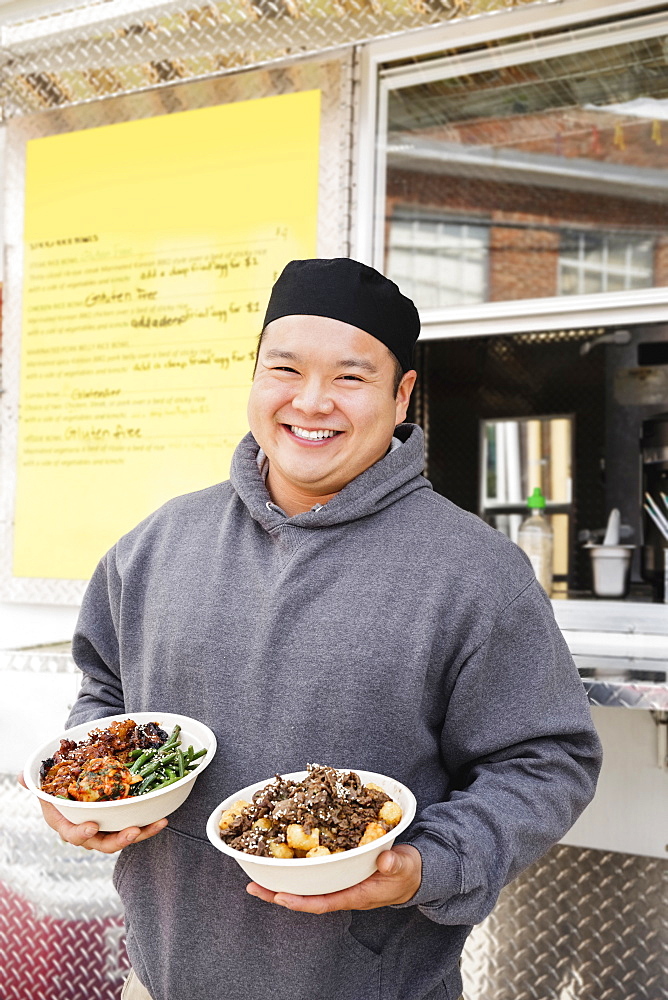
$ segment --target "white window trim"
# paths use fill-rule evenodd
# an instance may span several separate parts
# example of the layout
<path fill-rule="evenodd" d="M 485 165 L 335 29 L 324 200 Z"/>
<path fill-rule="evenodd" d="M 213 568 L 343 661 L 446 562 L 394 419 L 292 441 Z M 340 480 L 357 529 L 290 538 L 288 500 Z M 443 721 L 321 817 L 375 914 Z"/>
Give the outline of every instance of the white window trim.
<path fill-rule="evenodd" d="M 432 77 L 442 79 L 498 67 L 547 59 L 564 51 L 573 52 L 616 45 L 641 38 L 656 36 L 668 32 L 668 15 L 662 12 L 578 30 L 577 24 L 642 11 L 653 5 L 645 0 L 620 0 L 601 5 L 599 0 L 568 0 L 526 7 L 412 33 L 363 47 L 361 61 L 360 113 L 358 122 L 356 183 L 358 208 L 353 237 L 353 256 L 382 270 L 384 251 L 386 149 L 376 145 L 376 136 L 386 135 L 389 91 Z M 478 305 L 423 311 L 421 339 L 437 339 L 585 327 L 661 322 L 668 320 L 668 288 L 654 288 L 612 293 L 490 302 Z M 392 62 L 415 56 L 425 56 L 449 49 L 556 28 L 570 28 L 561 35 L 515 43 L 484 53 L 467 53 L 418 66 L 392 67 Z"/>
<path fill-rule="evenodd" d="M 421 316 L 422 323 L 421 340 L 479 336 L 502 335 L 525 332 L 591 328 L 656 323 L 668 320 L 668 287 L 630 291 L 536 299 L 497 301 L 480 306 L 467 306 L 453 307 L 447 310 L 431 310 Z"/>

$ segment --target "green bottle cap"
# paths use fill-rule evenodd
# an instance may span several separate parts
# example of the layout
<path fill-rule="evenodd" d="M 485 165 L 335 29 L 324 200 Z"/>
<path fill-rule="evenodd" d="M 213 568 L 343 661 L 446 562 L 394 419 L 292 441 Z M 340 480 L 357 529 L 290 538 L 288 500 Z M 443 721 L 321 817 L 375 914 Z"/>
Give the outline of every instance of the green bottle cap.
<path fill-rule="evenodd" d="M 539 487 L 535 487 L 531 495 L 527 500 L 527 506 L 531 509 L 544 509 L 546 505 L 545 499 Z"/>

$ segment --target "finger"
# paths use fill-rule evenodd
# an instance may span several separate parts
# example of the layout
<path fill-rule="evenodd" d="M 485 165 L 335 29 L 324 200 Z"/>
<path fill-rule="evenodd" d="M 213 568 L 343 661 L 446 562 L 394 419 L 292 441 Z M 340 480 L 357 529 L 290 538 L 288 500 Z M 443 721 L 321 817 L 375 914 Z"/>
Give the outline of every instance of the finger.
<path fill-rule="evenodd" d="M 397 876 L 401 875 L 405 867 L 405 862 L 403 857 L 399 852 L 392 850 L 388 850 L 381 853 L 377 859 L 377 868 L 379 873 L 384 876 Z"/>
<path fill-rule="evenodd" d="M 88 850 L 95 850 L 107 854 L 112 854 L 121 850 L 137 840 L 140 834 L 140 827 L 132 827 L 125 830 L 111 833 L 100 832 L 96 833 L 77 845 L 85 848 Z"/>
<path fill-rule="evenodd" d="M 51 824 L 63 841 L 77 847 L 81 847 L 93 840 L 98 835 L 99 825 L 89 821 L 82 824 L 73 824 L 59 813 Z M 47 804 L 47 809 L 53 808 Z"/>
<path fill-rule="evenodd" d="M 325 894 L 304 896 L 280 892 L 275 894 L 273 902 L 278 905 L 297 911 L 318 914 L 341 910 L 365 909 L 384 904 L 377 899 L 377 873 L 364 881 L 346 889 Z"/>
<path fill-rule="evenodd" d="M 278 905 L 295 911 L 319 914 L 340 910 L 360 908 L 360 900 L 357 894 L 348 890 L 343 890 L 338 892 L 309 896 L 303 896 L 285 893 L 276 893 L 273 902 Z"/>
<path fill-rule="evenodd" d="M 302 912 L 323 913 L 332 909 L 345 908 L 336 906 L 336 901 L 331 897 L 343 895 L 340 893 L 325 894 L 314 896 L 306 896 L 284 893 L 279 893 L 268 890 L 256 883 L 252 882 L 245 888 L 248 893 L 266 902 L 273 902 L 286 908 Z"/>
<path fill-rule="evenodd" d="M 167 820 L 163 819 L 142 828 L 136 827 L 130 827 L 118 832 L 98 832 L 79 845 L 91 850 L 95 850 L 107 854 L 113 854 L 134 843 L 135 844 L 154 836 L 167 826 Z"/>
<path fill-rule="evenodd" d="M 251 882 L 246 886 L 246 890 L 249 894 L 266 902 L 273 902 L 276 893 L 265 888 L 254 882 Z"/>
<path fill-rule="evenodd" d="M 134 843 L 139 843 L 154 836 L 168 826 L 168 819 L 164 818 L 154 823 L 146 826 L 140 829 L 139 835 L 135 838 Z"/>
<path fill-rule="evenodd" d="M 395 881 L 397 884 L 406 879 L 420 882 L 422 873 L 422 859 L 420 853 L 414 846 L 406 844 L 396 845 L 390 850 L 382 852 L 377 859 L 377 876 L 382 879 Z"/>

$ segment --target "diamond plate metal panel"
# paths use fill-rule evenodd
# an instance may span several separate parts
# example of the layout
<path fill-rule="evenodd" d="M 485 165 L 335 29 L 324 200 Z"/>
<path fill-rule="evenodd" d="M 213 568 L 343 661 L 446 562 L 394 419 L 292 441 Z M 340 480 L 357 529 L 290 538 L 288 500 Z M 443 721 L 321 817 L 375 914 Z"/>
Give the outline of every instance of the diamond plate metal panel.
<path fill-rule="evenodd" d="M 36 649 L 38 650 L 0 650 L 0 671 L 14 671 L 38 673 L 57 673 L 80 674 L 80 670 L 67 650 Z"/>
<path fill-rule="evenodd" d="M 318 256 L 346 256 L 349 251 L 351 128 L 353 92 L 353 56 L 351 51 L 342 58 L 310 61 L 159 89 L 11 119 L 8 128 L 6 163 L 6 242 L 3 314 L 3 373 L 5 389 L 0 400 L 0 599 L 49 604 L 79 605 L 85 588 L 86 581 L 20 578 L 13 576 L 11 564 L 13 546 L 12 531 L 16 473 L 20 359 L 23 217 L 25 144 L 31 138 L 216 105 L 312 89 L 322 90 L 318 230 Z"/>
<path fill-rule="evenodd" d="M 591 705 L 606 707 L 618 707 L 636 709 L 664 711 L 668 710 L 668 684 L 647 684 L 624 681 L 619 682 L 591 680 L 583 677 L 583 683 Z"/>
<path fill-rule="evenodd" d="M 151 88 L 183 80 L 199 79 L 265 63 L 314 53 L 444 22 L 525 6 L 541 6 L 552 0 L 216 0 L 191 4 L 167 3 L 139 13 L 114 16 L 119 7 L 112 0 L 103 5 L 93 2 L 74 4 L 38 18 L 23 18 L 5 26 L 1 39 L 5 53 L 0 72 L 5 117 Z"/>
<path fill-rule="evenodd" d="M 668 862 L 634 856 L 557 846 L 503 891 L 494 912 L 472 932 L 465 949 L 462 969 L 466 1000 L 665 1000 L 668 984 Z"/>
<path fill-rule="evenodd" d="M 65 844 L 44 824 L 38 802 L 17 784 L 13 775 L 0 775 L 0 996 L 5 1000 L 116 1000 L 129 964 L 124 945 L 121 904 L 110 882 L 114 859 Z"/>
<path fill-rule="evenodd" d="M 557 845 L 503 891 L 494 912 L 471 932 L 462 961 L 466 1000 L 665 1000 L 668 977 L 668 861 Z M 111 884 L 112 858 L 64 845 L 43 822 L 37 801 L 17 785 L 14 775 L 0 774 L 0 997 L 4 1000 L 111 1000 L 118 997 L 127 966 L 120 903 Z M 0 669 L 27 672 L 79 672 L 67 651 L 40 649 L 1 654 Z"/>

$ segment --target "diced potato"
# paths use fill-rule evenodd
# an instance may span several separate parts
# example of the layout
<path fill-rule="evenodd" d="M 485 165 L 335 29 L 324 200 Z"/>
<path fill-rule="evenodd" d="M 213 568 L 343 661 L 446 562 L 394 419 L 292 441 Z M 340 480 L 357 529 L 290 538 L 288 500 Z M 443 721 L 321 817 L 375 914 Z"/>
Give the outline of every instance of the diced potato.
<path fill-rule="evenodd" d="M 219 822 L 219 826 L 221 830 L 227 829 L 235 818 L 240 815 L 244 808 L 250 805 L 249 802 L 242 800 L 237 800 L 226 810 L 222 814 Z"/>
<path fill-rule="evenodd" d="M 318 846 L 311 849 L 306 853 L 306 857 L 316 857 L 325 856 L 330 854 L 330 850 L 326 847 L 322 846 Z"/>
<path fill-rule="evenodd" d="M 268 849 L 271 855 L 275 858 L 291 859 L 294 858 L 294 853 L 290 847 L 286 844 L 272 840 L 268 842 Z"/>
<path fill-rule="evenodd" d="M 371 782 L 368 782 L 364 787 L 369 790 L 376 791 L 384 792 L 384 790 L 380 786 L 375 783 Z"/>
<path fill-rule="evenodd" d="M 252 827 L 262 830 L 270 830 L 273 825 L 271 821 L 268 817 L 262 817 L 255 821 Z"/>
<path fill-rule="evenodd" d="M 378 816 L 381 821 L 386 823 L 391 827 L 396 826 L 402 818 L 402 809 L 395 801 L 388 801 L 384 803 L 379 811 Z"/>
<path fill-rule="evenodd" d="M 371 842 L 374 840 L 384 836 L 387 831 L 379 823 L 369 822 L 366 827 L 363 835 L 359 842 L 358 846 L 362 846 Z"/>
<path fill-rule="evenodd" d="M 290 847 L 294 849 L 299 849 L 307 851 L 319 846 L 319 832 L 318 828 L 314 828 L 310 834 L 307 834 L 304 828 L 301 824 L 291 824 L 287 826 L 286 836 L 287 842 Z"/>

